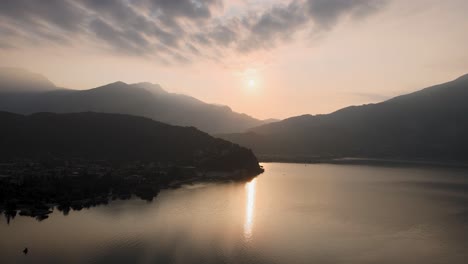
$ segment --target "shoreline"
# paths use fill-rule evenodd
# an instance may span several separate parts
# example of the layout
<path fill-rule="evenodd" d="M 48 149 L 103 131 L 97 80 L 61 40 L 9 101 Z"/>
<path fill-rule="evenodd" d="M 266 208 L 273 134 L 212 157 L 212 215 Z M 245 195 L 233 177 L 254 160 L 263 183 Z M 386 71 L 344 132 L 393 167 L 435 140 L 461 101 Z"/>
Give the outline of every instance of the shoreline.
<path fill-rule="evenodd" d="M 54 193 L 44 193 L 42 196 L 33 198 L 32 196 L 23 194 L 24 191 L 20 185 L 12 185 L 8 187 L 17 189 L 19 193 L 10 196 L 5 199 L 0 201 L 0 213 L 6 217 L 8 223 L 18 215 L 32 217 L 39 221 L 47 219 L 49 215 L 56 210 L 62 212 L 65 216 L 71 211 L 79 211 L 85 208 L 90 208 L 108 204 L 115 200 L 126 200 L 137 197 L 137 198 L 151 202 L 156 198 L 161 190 L 167 190 L 176 189 L 186 185 L 201 183 L 215 183 L 246 182 L 251 180 L 265 171 L 260 165 L 257 170 L 218 171 L 213 171 L 191 176 L 178 177 L 168 181 L 161 181 L 161 178 L 146 178 L 138 179 L 136 183 L 131 180 L 121 178 L 120 181 L 124 184 L 125 188 L 108 182 L 103 190 L 92 193 L 79 195 L 75 197 L 61 196 L 56 198 Z M 80 189 L 80 184 L 72 186 Z"/>
<path fill-rule="evenodd" d="M 265 158 L 260 156 L 259 161 L 261 163 L 288 163 L 295 164 L 293 163 L 302 164 L 324 164 L 347 165 L 358 165 L 381 166 L 400 166 L 405 167 L 418 166 L 448 168 L 468 168 L 468 162 L 454 161 L 421 160 L 388 159 L 368 158 L 325 158 L 313 157 L 309 158 L 303 157 L 297 158 L 291 157 Z"/>

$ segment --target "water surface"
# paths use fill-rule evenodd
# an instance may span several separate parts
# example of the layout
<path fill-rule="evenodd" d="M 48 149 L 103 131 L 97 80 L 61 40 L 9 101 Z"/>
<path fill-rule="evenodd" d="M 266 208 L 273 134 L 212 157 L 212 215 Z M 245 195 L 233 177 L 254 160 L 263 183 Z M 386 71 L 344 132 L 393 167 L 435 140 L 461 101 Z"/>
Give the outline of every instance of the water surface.
<path fill-rule="evenodd" d="M 56 210 L 46 220 L 39 222 L 32 218 L 18 216 L 8 223 L 3 217 L 0 226 L 0 263 L 289 263 L 466 263 L 468 255 L 468 171 L 464 169 L 338 165 L 316 165 L 265 163 L 265 173 L 247 183 L 199 184 L 178 189 L 162 191 L 151 204 L 140 200 L 115 201 L 108 205 L 63 214 Z M 21 251 L 26 247 L 30 249 L 26 256 Z"/>

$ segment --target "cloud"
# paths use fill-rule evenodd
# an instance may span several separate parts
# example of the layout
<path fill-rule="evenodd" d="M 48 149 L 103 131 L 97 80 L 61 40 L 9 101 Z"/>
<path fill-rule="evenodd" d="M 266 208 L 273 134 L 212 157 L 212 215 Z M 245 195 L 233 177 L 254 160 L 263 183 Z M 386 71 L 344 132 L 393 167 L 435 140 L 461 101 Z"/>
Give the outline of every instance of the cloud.
<path fill-rule="evenodd" d="M 333 26 L 342 15 L 350 14 L 355 17 L 359 18 L 365 16 L 374 12 L 381 8 L 385 3 L 387 1 L 363 0 L 307 0 L 307 8 L 310 16 L 319 27 L 324 28 L 329 28 Z"/>
<path fill-rule="evenodd" d="M 20 0 L 5 0 L 0 2 L 0 16 L 2 44 L 0 48 L 17 47 L 53 42 L 59 45 L 73 45 L 75 38 L 85 39 L 99 47 L 103 46 L 117 54 L 136 56 L 154 56 L 166 61 L 185 63 L 200 57 L 211 58 L 221 56 L 226 53 L 246 54 L 254 51 L 274 48 L 280 43 L 291 40 L 297 32 L 304 30 L 329 30 L 343 17 L 360 18 L 368 15 L 380 9 L 385 1 L 381 0 L 293 0 L 287 3 L 277 2 L 254 12 L 246 6 L 234 16 L 226 16 L 225 4 L 220 0 L 54 0 L 42 1 Z"/>
<path fill-rule="evenodd" d="M 192 19 L 206 19 L 211 17 L 211 9 L 214 7 L 218 7 L 222 6 L 222 2 L 218 0 L 149 0 L 147 7 L 151 8 L 153 14 L 159 15 L 170 18 L 177 17 L 184 17 Z"/>
<path fill-rule="evenodd" d="M 304 10 L 302 2 L 297 1 L 293 1 L 287 5 L 279 5 L 271 8 L 263 13 L 248 24 L 247 32 L 247 37 L 239 43 L 238 50 L 242 52 L 247 52 L 261 48 L 267 48 L 275 46 L 277 41 L 281 39 L 287 39 L 298 30 L 309 22 L 310 18 Z"/>
<path fill-rule="evenodd" d="M 90 23 L 89 28 L 91 31 L 95 33 L 97 37 L 116 49 L 126 53 L 143 54 L 152 50 L 150 48 L 150 43 L 144 38 L 140 32 L 131 30 L 122 30 L 114 28 L 113 26 L 100 19 L 95 19 Z"/>
<path fill-rule="evenodd" d="M 5 0 L 0 2 L 0 15 L 11 19 L 20 24 L 29 24 L 33 26 L 37 26 L 44 23 L 70 31 L 76 31 L 84 18 L 83 10 L 79 8 L 72 2 L 60 0 L 37 1 L 21 0 Z"/>

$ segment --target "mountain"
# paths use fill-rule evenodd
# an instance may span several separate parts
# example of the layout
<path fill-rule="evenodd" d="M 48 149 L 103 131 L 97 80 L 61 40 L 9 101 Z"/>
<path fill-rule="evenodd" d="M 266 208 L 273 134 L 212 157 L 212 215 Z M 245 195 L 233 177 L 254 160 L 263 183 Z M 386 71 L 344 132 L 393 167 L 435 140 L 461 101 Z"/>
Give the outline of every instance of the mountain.
<path fill-rule="evenodd" d="M 34 81 L 23 82 L 21 76 L 15 79 L 18 83 L 22 83 L 22 92 L 14 90 L 20 86 L 11 81 L 5 82 L 7 74 L 2 72 L 0 82 L 6 83 L 5 88 L 0 91 L 0 110 L 22 114 L 29 114 L 39 112 L 48 112 L 65 113 L 91 111 L 97 112 L 129 114 L 146 117 L 173 125 L 188 126 L 194 126 L 209 133 L 221 133 L 242 132 L 250 128 L 266 123 L 247 115 L 234 112 L 229 107 L 205 103 L 195 98 L 189 96 L 167 92 L 160 86 L 156 84 L 146 83 L 129 84 L 118 82 L 87 90 L 66 90 L 57 88 L 53 86 L 46 86 L 51 89 L 44 89 L 46 82 L 39 77 L 36 85 Z M 32 81 L 32 78 L 25 78 Z"/>
<path fill-rule="evenodd" d="M 258 173 L 260 169 L 256 158 L 250 150 L 224 140 L 215 138 L 192 127 L 183 127 L 173 126 L 151 120 L 147 118 L 116 114 L 92 113 L 94 112 L 65 114 L 41 113 L 26 116 L 5 112 L 0 112 L 0 122 L 2 126 L 0 133 L 0 157 L 9 159 L 14 158 L 27 158 L 36 159 L 44 157 L 73 158 L 81 158 L 95 160 L 135 161 L 149 161 L 162 162 L 186 166 L 193 166 L 207 170 L 219 170 L 228 171 L 240 169 Z"/>
<path fill-rule="evenodd" d="M 42 75 L 36 74 L 23 69 L 18 68 L 0 67 L 0 92 L 4 93 L 8 92 L 9 93 L 39 92 L 56 90 L 59 89 L 55 85 Z"/>
<path fill-rule="evenodd" d="M 380 103 L 348 107 L 327 115 L 306 115 L 289 118 L 282 121 L 264 125 L 252 129 L 246 133 L 220 135 L 220 137 L 253 149 L 254 153 L 266 157 L 280 157 L 284 158 L 305 157 L 349 157 L 438 160 L 445 160 L 468 161 L 468 84 L 468 75 L 464 75 L 456 80 L 424 89 L 420 91 L 394 98 Z"/>

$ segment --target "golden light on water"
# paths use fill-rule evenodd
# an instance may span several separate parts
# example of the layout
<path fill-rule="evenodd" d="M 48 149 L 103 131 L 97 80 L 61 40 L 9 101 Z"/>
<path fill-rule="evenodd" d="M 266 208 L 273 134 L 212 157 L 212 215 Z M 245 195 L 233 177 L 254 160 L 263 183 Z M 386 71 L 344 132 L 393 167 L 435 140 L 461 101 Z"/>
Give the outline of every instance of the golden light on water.
<path fill-rule="evenodd" d="M 256 191 L 256 178 L 251 181 L 247 183 L 245 187 L 246 191 L 247 198 L 246 201 L 246 213 L 244 227 L 244 235 L 245 239 L 250 240 L 252 236 L 252 232 L 254 219 L 255 199 Z"/>

